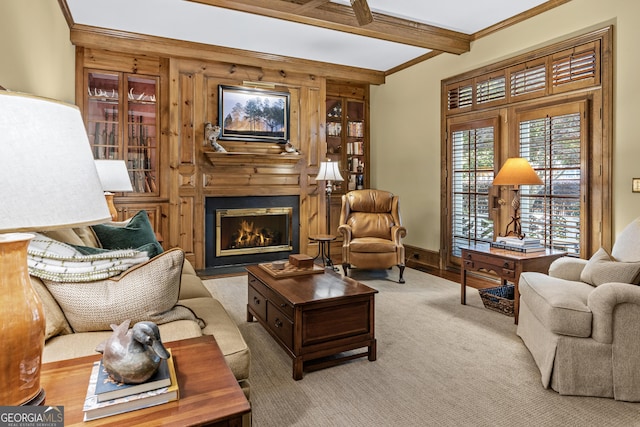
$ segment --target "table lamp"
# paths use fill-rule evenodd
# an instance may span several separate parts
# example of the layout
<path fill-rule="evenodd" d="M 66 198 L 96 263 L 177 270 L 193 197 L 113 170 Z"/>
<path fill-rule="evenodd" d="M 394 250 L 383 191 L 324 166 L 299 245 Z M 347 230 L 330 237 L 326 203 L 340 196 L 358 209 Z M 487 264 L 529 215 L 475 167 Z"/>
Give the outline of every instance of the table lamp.
<path fill-rule="evenodd" d="M 123 160 L 94 160 L 98 174 L 111 216 L 112 221 L 117 221 L 118 217 L 117 211 L 113 200 L 114 196 L 113 192 L 132 192 L 133 190 L 125 161 Z"/>
<path fill-rule="evenodd" d="M 511 221 L 507 225 L 505 231 L 505 236 L 512 236 L 520 239 L 524 239 L 525 235 L 522 233 L 520 219 L 518 211 L 520 206 L 519 193 L 518 185 L 544 185 L 543 181 L 539 177 L 525 158 L 508 158 L 494 179 L 492 184 L 495 185 L 513 186 L 514 196 L 512 202 L 512 206 L 514 210 L 514 214 Z M 513 230 L 509 231 L 511 226 L 513 226 Z"/>
<path fill-rule="evenodd" d="M 0 243 L 0 385 L 0 407 L 42 403 L 44 392 L 40 386 L 40 373 L 45 331 L 45 321 L 41 301 L 31 284 L 27 263 L 27 250 L 32 234 L 22 232 L 82 226 L 108 221 L 110 217 L 97 173 L 83 121 L 77 107 L 52 100 L 11 92 L 0 91 L 0 201 Z"/>
<path fill-rule="evenodd" d="M 319 173 L 316 177 L 316 181 L 325 181 L 326 183 L 325 187 L 326 197 L 326 232 L 331 235 L 330 216 L 330 198 L 332 193 L 334 181 L 344 181 L 344 180 L 339 171 L 339 162 L 333 162 L 329 159 L 325 162 L 321 162 Z"/>

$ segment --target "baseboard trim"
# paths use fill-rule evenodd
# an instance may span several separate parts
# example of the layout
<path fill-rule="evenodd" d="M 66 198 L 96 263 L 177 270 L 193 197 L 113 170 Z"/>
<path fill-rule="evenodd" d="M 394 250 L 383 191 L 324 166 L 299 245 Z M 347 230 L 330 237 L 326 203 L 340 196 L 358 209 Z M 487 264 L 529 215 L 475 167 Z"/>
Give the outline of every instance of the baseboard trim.
<path fill-rule="evenodd" d="M 405 265 L 412 268 L 431 268 L 440 269 L 440 256 L 439 252 L 432 251 L 421 248 L 408 245 L 405 244 Z"/>

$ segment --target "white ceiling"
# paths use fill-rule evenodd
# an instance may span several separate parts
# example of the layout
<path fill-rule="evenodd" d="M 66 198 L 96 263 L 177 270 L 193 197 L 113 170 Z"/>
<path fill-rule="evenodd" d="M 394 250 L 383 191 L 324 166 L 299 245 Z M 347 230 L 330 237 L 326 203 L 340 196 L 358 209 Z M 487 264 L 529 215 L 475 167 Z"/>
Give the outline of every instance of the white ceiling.
<path fill-rule="evenodd" d="M 149 35 L 324 62 L 382 71 L 386 71 L 427 53 L 427 49 L 261 16 L 183 0 L 66 0 L 74 23 Z M 368 0 L 371 11 L 402 18 L 468 34 L 472 34 L 542 4 L 545 0 Z M 349 0 L 331 0 L 349 6 Z"/>

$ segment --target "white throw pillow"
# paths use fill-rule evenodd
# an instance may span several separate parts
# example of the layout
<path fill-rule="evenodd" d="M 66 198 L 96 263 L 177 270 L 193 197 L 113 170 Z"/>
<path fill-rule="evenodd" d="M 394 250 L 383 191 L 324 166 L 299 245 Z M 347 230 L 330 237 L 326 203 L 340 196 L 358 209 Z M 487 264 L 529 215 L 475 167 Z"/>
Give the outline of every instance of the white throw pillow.
<path fill-rule="evenodd" d="M 637 284 L 640 274 L 640 262 L 620 262 L 615 260 L 604 248 L 600 248 L 590 259 L 582 271 L 580 277 L 581 281 L 596 286 L 606 283 L 613 282 L 617 282 L 633 284 Z"/>
<path fill-rule="evenodd" d="M 104 280 L 81 283 L 65 283 L 43 280 L 49 291 L 57 301 L 74 331 L 79 332 L 111 330 L 110 324 L 119 324 L 128 319 L 134 324 L 140 321 L 151 321 L 157 324 L 186 319 L 196 321 L 201 327 L 205 326 L 201 319 L 197 318 L 191 310 L 177 304 L 179 295 L 184 254 L 182 250 L 176 248 L 165 252 L 144 263 L 131 268 L 119 276 Z"/>

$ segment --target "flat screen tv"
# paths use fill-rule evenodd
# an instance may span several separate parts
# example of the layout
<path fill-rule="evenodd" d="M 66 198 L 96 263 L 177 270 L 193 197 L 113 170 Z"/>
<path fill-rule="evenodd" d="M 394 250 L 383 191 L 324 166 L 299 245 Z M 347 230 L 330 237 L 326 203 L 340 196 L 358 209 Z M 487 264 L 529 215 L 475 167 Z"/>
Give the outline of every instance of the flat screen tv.
<path fill-rule="evenodd" d="M 235 86 L 219 85 L 218 112 L 218 122 L 221 129 L 220 140 L 286 143 L 289 139 L 289 132 L 290 94 L 286 92 L 280 92 Z"/>

